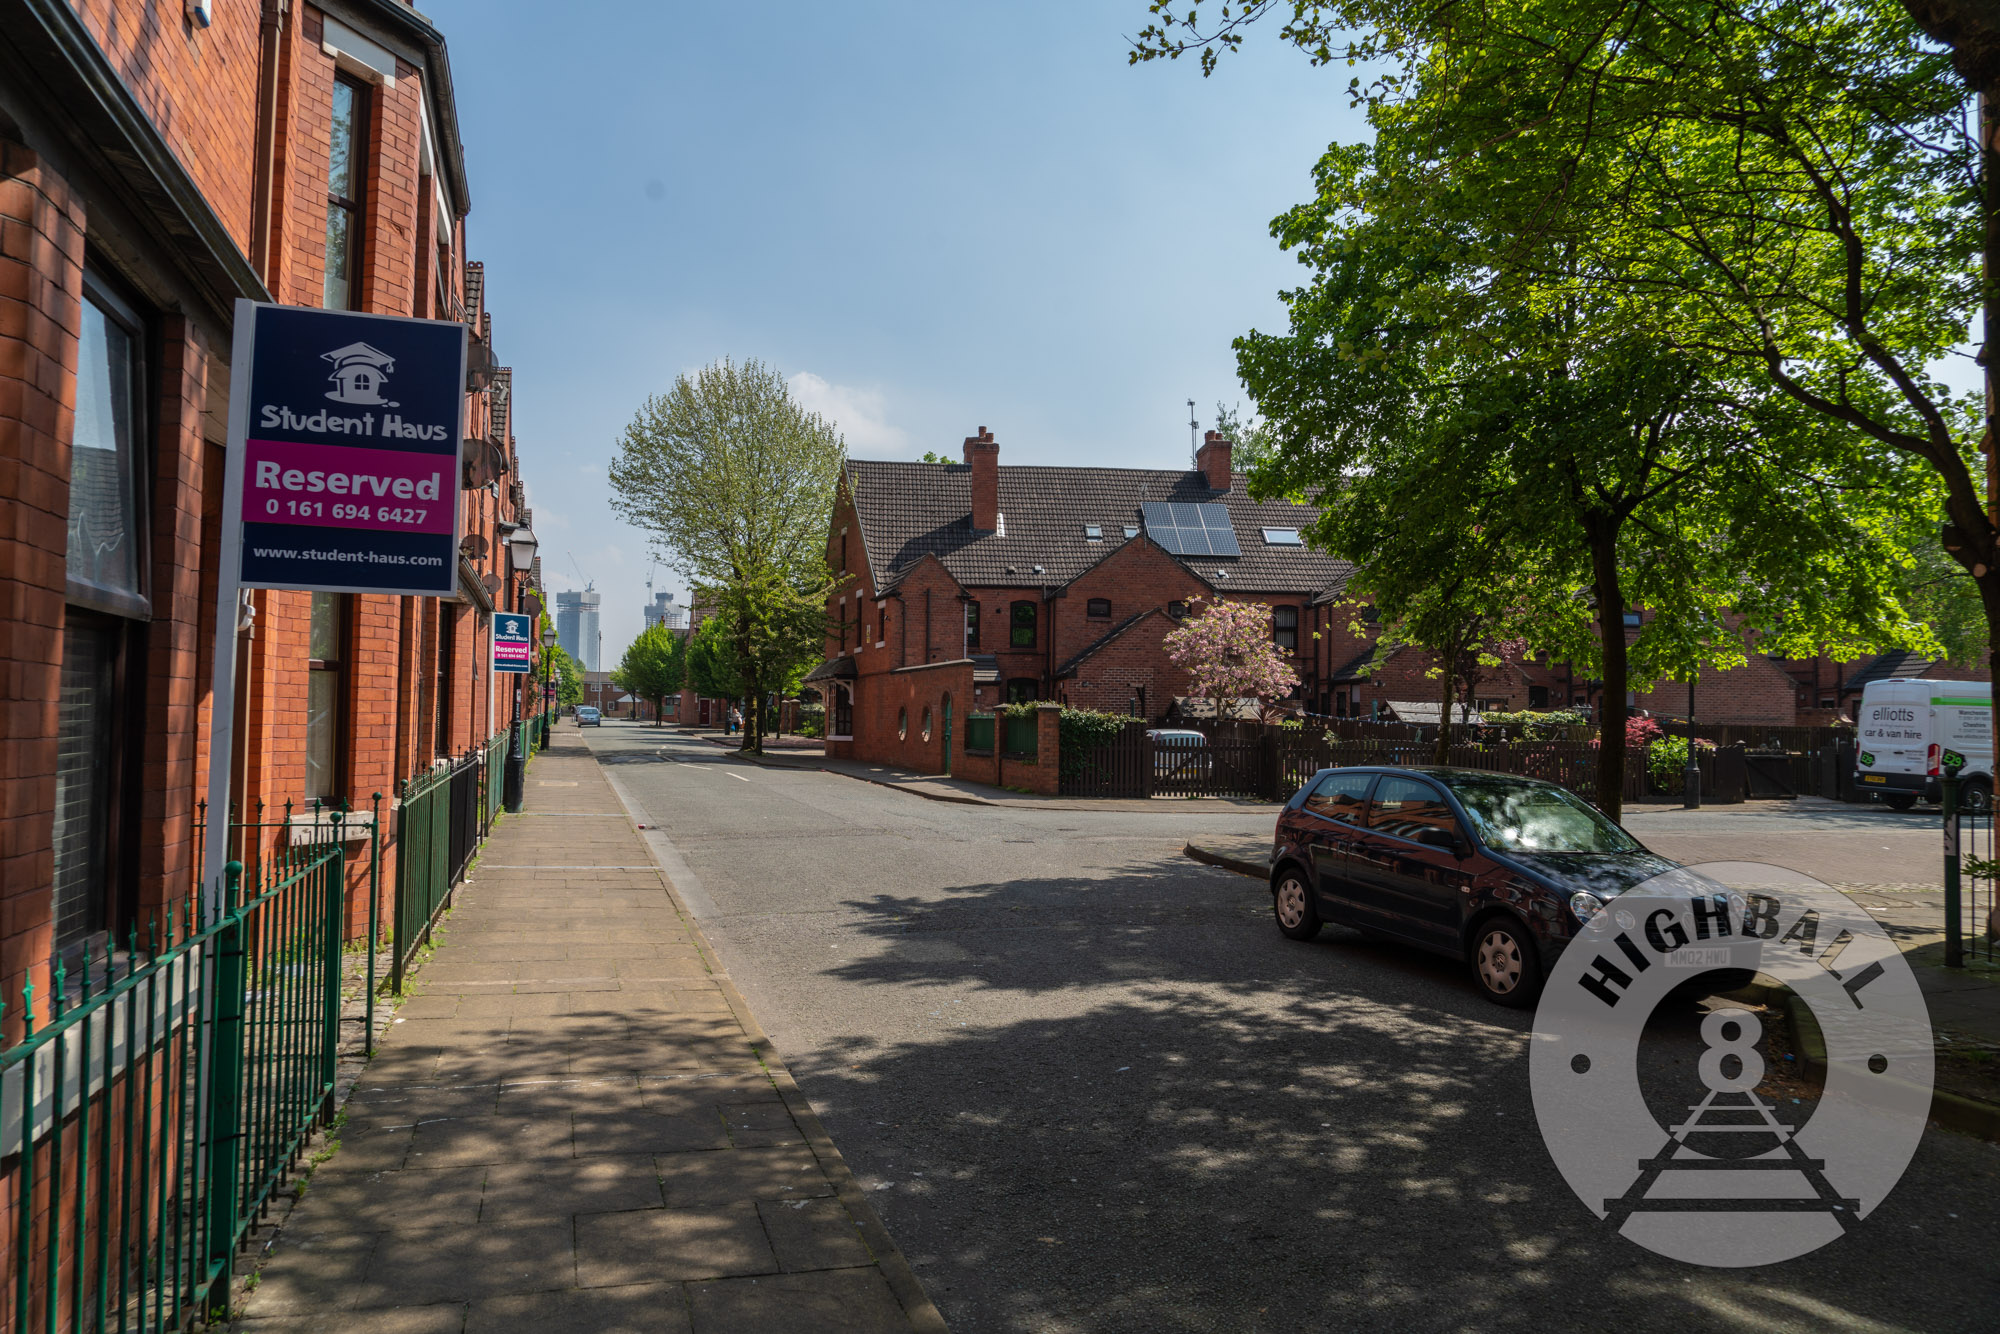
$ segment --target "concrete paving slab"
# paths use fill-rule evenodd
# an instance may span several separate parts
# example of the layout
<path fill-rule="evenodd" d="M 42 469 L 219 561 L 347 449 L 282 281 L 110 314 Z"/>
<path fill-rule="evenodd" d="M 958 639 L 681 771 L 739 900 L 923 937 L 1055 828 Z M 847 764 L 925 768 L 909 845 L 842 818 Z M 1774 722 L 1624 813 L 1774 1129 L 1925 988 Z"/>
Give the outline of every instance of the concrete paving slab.
<path fill-rule="evenodd" d="M 685 1289 L 678 1283 L 642 1283 L 633 1285 L 494 1298 L 472 1303 L 464 1319 L 463 1334 L 631 1334 L 688 1334 L 692 1327 Z"/>
<path fill-rule="evenodd" d="M 759 1201 L 757 1209 L 782 1267 L 791 1272 L 842 1268 L 867 1264 L 871 1258 L 855 1224 L 836 1198 L 812 1198 L 796 1200 Z"/>
<path fill-rule="evenodd" d="M 655 1209 L 580 1217 L 576 1223 L 577 1280 L 580 1286 L 593 1287 L 672 1279 L 696 1279 L 776 1272 L 778 1265 L 754 1203 L 743 1202 L 697 1209 Z"/>
<path fill-rule="evenodd" d="M 466 1302 L 478 1298 L 575 1287 L 575 1265 L 570 1226 L 566 1220 L 539 1222 L 531 1226 L 479 1227 L 388 1235 L 374 1249 L 354 1307 L 427 1305 L 442 1302 Z"/>

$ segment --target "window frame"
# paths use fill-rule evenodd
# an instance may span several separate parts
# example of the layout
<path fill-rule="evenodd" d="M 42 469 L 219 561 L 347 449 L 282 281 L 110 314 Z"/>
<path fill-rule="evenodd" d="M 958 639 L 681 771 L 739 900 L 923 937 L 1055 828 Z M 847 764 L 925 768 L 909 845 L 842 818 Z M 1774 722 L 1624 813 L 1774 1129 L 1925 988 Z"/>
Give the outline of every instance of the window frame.
<path fill-rule="evenodd" d="M 330 791 L 320 799 L 337 804 L 348 790 L 350 748 L 344 744 L 348 731 L 347 724 L 350 714 L 351 656 L 354 637 L 351 624 L 353 605 L 351 594 L 315 593 L 307 595 L 311 598 L 329 597 L 335 599 L 334 619 L 337 657 L 333 659 L 313 658 L 310 620 L 308 629 L 307 664 L 308 679 L 306 748 L 308 781 L 301 791 L 308 802 L 318 795 L 308 790 L 311 771 L 310 759 L 312 743 L 311 686 L 315 674 L 332 673 L 334 681 L 334 701 L 331 725 L 333 733 Z"/>
<path fill-rule="evenodd" d="M 1016 599 L 1009 604 L 1009 633 L 1008 642 L 1010 650 L 1025 651 L 1036 649 L 1038 643 L 1039 621 L 1038 606 L 1032 599 Z M 1025 641 L 1022 636 L 1025 629 L 1026 635 Z M 1024 609 L 1026 613 L 1024 626 Z"/>
<path fill-rule="evenodd" d="M 1278 647 L 1295 654 L 1299 648 L 1301 621 L 1300 610 L 1296 605 L 1281 604 L 1272 606 L 1273 641 Z M 1288 613 L 1292 622 L 1288 625 L 1282 624 L 1281 617 Z"/>
<path fill-rule="evenodd" d="M 1112 614 L 1110 599 L 1101 598 L 1090 598 L 1086 600 L 1086 619 L 1110 619 Z"/>
<path fill-rule="evenodd" d="M 367 183 L 372 106 L 371 87 L 365 82 L 337 69 L 334 79 L 335 90 L 344 86 L 350 91 L 353 114 L 349 130 L 349 166 L 351 195 L 336 195 L 332 178 L 332 116 L 329 120 L 329 174 L 324 183 L 327 218 L 322 275 L 322 309 L 362 310 L 367 206 Z M 338 209 L 348 223 L 344 303 L 336 306 L 329 301 L 328 285 L 332 280 L 332 222 Z"/>
<path fill-rule="evenodd" d="M 155 430 L 150 372 L 152 352 L 149 323 L 103 274 L 87 263 L 83 276 L 83 299 L 123 330 L 131 342 L 130 391 L 131 455 L 127 463 L 132 491 L 133 546 L 137 556 L 136 595 L 69 578 L 66 571 L 65 602 L 114 617 L 143 622 L 151 619 L 152 540 L 150 506 Z M 74 477 L 74 429 L 72 425 L 70 477 Z M 68 518 L 65 514 L 65 563 L 67 559 Z M 79 339 L 78 368 L 80 373 L 82 352 Z"/>
<path fill-rule="evenodd" d="M 980 623 L 981 605 L 977 600 L 967 599 L 965 603 L 964 625 L 965 629 L 965 649 L 968 654 L 980 648 Z"/>

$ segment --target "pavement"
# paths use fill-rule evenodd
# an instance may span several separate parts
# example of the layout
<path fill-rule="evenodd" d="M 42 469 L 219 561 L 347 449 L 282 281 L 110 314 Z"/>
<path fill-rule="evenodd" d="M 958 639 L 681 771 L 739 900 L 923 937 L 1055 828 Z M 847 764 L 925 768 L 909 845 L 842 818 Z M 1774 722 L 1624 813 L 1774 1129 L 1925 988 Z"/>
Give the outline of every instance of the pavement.
<path fill-rule="evenodd" d="M 346 1106 L 342 1119 L 237 1309 L 241 1331 L 352 1331 L 359 1334 L 603 1331 L 943 1331 L 943 1322 L 618 799 L 576 729 L 562 729 L 529 769 L 524 811 L 500 820 Z"/>
<path fill-rule="evenodd" d="M 1537 1126 L 1525 1059 L 1532 1018 L 1484 1002 L 1462 966 L 1334 928 L 1308 945 L 1278 935 L 1263 884 L 1187 860 L 1187 842 L 1269 837 L 1270 808 L 1158 801 L 1139 811 L 933 802 L 839 774 L 749 764 L 695 737 L 608 727 L 586 739 L 644 824 L 676 887 L 928 1292 L 957 1334 L 1325 1330 L 1949 1330 L 1989 1328 L 2000 1300 L 1999 1148 L 1933 1126 L 1894 1191 L 1845 1238 L 1785 1264 L 1738 1271 L 1669 1262 L 1628 1242 L 1581 1203 L 1557 1170 Z M 1657 1013 L 1640 1079 L 1657 1118 L 1687 1104 L 1704 1048 L 1694 1002 Z M 1863 825 L 1819 840 L 1890 884 L 1861 844 L 1879 828 Z M 1887 845 L 1935 848 L 1937 834 L 1913 828 Z M 1813 1089 L 1797 1080 L 1788 1114 L 1810 1116 Z"/>

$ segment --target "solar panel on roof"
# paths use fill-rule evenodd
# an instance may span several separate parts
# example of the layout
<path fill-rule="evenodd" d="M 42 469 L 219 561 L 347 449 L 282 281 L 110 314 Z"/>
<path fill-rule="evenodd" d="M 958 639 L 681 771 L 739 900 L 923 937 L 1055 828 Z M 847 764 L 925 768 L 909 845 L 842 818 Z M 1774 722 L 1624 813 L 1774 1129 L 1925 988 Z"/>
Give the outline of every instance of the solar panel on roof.
<path fill-rule="evenodd" d="M 1240 556 L 1241 552 L 1225 506 L 1214 504 L 1145 502 L 1140 506 L 1148 535 L 1169 553 L 1181 556 Z"/>

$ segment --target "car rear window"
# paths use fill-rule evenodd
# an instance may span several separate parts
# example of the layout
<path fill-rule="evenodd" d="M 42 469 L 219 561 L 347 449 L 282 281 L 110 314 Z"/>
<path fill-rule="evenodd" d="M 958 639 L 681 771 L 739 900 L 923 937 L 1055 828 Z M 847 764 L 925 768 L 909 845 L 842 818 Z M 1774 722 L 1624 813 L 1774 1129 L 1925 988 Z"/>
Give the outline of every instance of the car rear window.
<path fill-rule="evenodd" d="M 1391 775 L 1382 778 L 1375 791 L 1369 821 L 1370 830 L 1413 840 L 1427 827 L 1456 831 L 1456 819 L 1440 791 L 1425 781 Z"/>
<path fill-rule="evenodd" d="M 1365 823 L 1367 792 L 1376 775 L 1366 773 L 1352 774 L 1334 773 L 1323 777 L 1303 803 L 1304 809 L 1314 814 L 1328 819 L 1359 826 Z"/>

